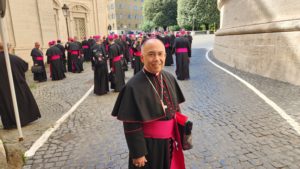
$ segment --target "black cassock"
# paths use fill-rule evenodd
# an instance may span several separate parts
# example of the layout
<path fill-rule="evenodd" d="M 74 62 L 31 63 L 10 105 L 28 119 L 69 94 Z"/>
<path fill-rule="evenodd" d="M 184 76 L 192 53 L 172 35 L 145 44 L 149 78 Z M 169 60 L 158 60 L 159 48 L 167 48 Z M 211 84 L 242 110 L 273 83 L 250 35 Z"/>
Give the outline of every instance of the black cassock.
<path fill-rule="evenodd" d="M 90 53 L 90 49 L 89 42 L 87 40 L 83 40 L 81 44 L 82 44 L 82 49 L 84 56 L 84 61 L 90 61 L 91 58 Z"/>
<path fill-rule="evenodd" d="M 190 43 L 191 47 L 192 45 L 193 37 L 191 35 L 187 35 L 186 37 Z"/>
<path fill-rule="evenodd" d="M 68 42 L 65 44 L 65 48 L 67 51 L 67 68 L 68 72 L 72 72 L 72 66 L 71 55 L 69 47 L 71 43 L 72 42 Z"/>
<path fill-rule="evenodd" d="M 139 71 L 143 69 L 144 64 L 142 62 L 140 56 L 141 58 L 141 45 L 143 45 L 139 43 L 141 42 L 136 41 L 135 42 L 132 49 L 133 49 L 134 67 L 134 75 L 139 72 Z"/>
<path fill-rule="evenodd" d="M 115 92 L 120 92 L 123 87 L 125 84 L 125 76 L 124 72 L 122 68 L 121 55 L 120 47 L 115 43 L 109 46 L 109 57 L 111 60 L 111 64 L 113 79 L 111 82 L 111 88 L 115 90 Z"/>
<path fill-rule="evenodd" d="M 124 72 L 128 70 L 127 62 L 125 57 L 126 47 L 122 40 L 118 39 L 116 39 L 115 41 L 115 45 L 116 43 L 119 47 L 120 51 L 120 55 L 122 55 L 121 61 L 123 72 L 126 73 Z M 124 76 L 125 78 L 125 73 Z"/>
<path fill-rule="evenodd" d="M 127 36 L 125 40 L 122 40 L 123 46 L 125 47 L 124 50 L 125 48 L 124 53 L 124 57 L 128 63 L 130 60 L 129 45 L 130 44 L 129 39 Z"/>
<path fill-rule="evenodd" d="M 80 54 L 81 50 L 81 46 L 80 42 L 73 42 L 69 44 L 69 48 L 71 57 L 72 71 L 73 73 L 77 72 L 75 73 L 81 73 L 82 70 L 83 72 L 83 67 L 81 58 Z"/>
<path fill-rule="evenodd" d="M 165 91 L 163 97 L 163 102 L 168 107 L 164 113 L 160 100 L 156 93 L 152 87 L 146 76 L 149 78 L 159 93 L 161 92 L 160 83 L 160 75 L 157 76 L 146 71 L 140 71 L 131 79 L 129 81 L 120 93 L 113 109 L 112 116 L 116 116 L 118 120 L 123 121 L 125 135 L 129 151 L 129 169 L 137 168 L 132 163 L 132 159 L 144 156 L 145 155 L 148 161 L 143 169 L 169 169 L 170 167 L 171 154 L 172 148 L 170 150 L 172 143 L 171 139 L 166 139 L 144 138 L 143 130 L 142 129 L 143 123 L 149 122 L 155 120 L 161 120 L 163 121 L 173 119 L 175 112 L 179 111 L 179 104 L 185 101 L 185 100 L 180 88 L 175 79 L 169 72 L 161 71 L 164 83 L 163 91 Z"/>
<path fill-rule="evenodd" d="M 95 44 L 92 48 L 92 60 L 94 60 L 94 93 L 98 95 L 102 95 L 107 93 L 109 90 L 108 68 L 107 65 L 107 58 L 104 45 L 102 44 Z"/>
<path fill-rule="evenodd" d="M 50 64 L 50 76 L 52 79 L 53 80 L 60 80 L 65 78 L 65 76 L 62 62 L 61 61 L 61 56 L 62 54 L 59 48 L 55 46 L 51 46 L 46 52 L 47 58 L 47 63 Z"/>
<path fill-rule="evenodd" d="M 44 62 L 44 58 L 43 54 L 41 50 L 37 48 L 33 48 L 31 52 L 31 55 L 33 60 L 33 64 L 35 65 L 42 66 L 43 71 L 40 73 L 33 73 L 34 75 L 34 80 L 36 81 L 43 82 L 41 81 L 46 81 L 47 79 L 47 78 Z"/>
<path fill-rule="evenodd" d="M 89 39 L 88 41 L 89 49 L 89 53 L 92 58 L 93 53 L 92 55 L 93 52 L 92 50 L 93 46 L 97 43 L 96 42 L 94 39 Z M 92 69 L 94 68 L 94 64 L 95 64 L 93 59 L 91 59 L 91 63 Z"/>
<path fill-rule="evenodd" d="M 180 37 L 175 39 L 174 45 L 172 53 L 175 53 L 176 59 L 176 71 L 175 71 L 178 80 L 183 80 L 188 79 L 190 78 L 189 71 L 189 66 L 191 54 L 191 46 L 187 38 L 185 37 Z"/>
<path fill-rule="evenodd" d="M 26 82 L 25 73 L 28 69 L 28 64 L 20 58 L 14 55 L 10 55 L 10 58 L 14 83 L 20 118 L 21 124 L 23 126 L 27 124 L 36 120 L 41 117 L 39 109 L 35 100 Z M 15 128 L 16 124 L 11 94 L 9 84 L 7 70 L 4 56 L 4 52 L 0 52 L 0 110 L 0 114 L 3 126 L 7 129 L 10 128 Z"/>
<path fill-rule="evenodd" d="M 64 72 L 67 72 L 66 65 L 66 60 L 65 49 L 63 45 L 59 43 L 56 45 L 60 50 L 61 52 L 61 59 L 63 67 Z"/>
<path fill-rule="evenodd" d="M 171 38 L 169 36 L 165 36 L 163 40 L 164 42 L 166 53 L 165 67 L 166 66 L 171 66 L 173 63 L 172 51 L 171 44 Z"/>

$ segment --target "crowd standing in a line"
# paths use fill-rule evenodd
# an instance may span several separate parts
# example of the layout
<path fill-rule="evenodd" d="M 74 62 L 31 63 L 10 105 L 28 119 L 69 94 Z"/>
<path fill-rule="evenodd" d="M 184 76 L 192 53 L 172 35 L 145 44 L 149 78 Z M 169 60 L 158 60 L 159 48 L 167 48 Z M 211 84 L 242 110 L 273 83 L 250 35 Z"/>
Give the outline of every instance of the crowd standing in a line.
<path fill-rule="evenodd" d="M 96 35 L 88 38 L 84 37 L 81 43 L 77 37 L 71 38 L 63 45 L 61 40 L 48 42 L 49 47 L 46 52 L 46 62 L 44 59 L 44 54 L 40 48 L 40 43 L 36 41 L 30 55 L 32 56 L 34 67 L 37 67 L 34 72 L 33 79 L 39 82 L 43 82 L 47 81 L 47 76 L 45 64 L 49 64 L 50 73 L 49 77 L 53 80 L 61 80 L 66 79 L 66 72 L 79 73 L 83 72 L 83 62 L 91 62 L 92 69 L 94 70 L 94 93 L 97 95 L 103 95 L 110 91 L 109 87 L 116 92 L 120 92 L 125 84 L 125 72 L 130 68 L 134 69 L 134 75 L 142 70 L 144 65 L 141 60 L 141 50 L 142 46 L 147 39 L 155 38 L 161 40 L 165 46 L 166 54 L 165 66 L 170 66 L 174 65 L 173 56 L 175 53 L 176 67 L 176 75 L 178 80 L 186 80 L 190 78 L 189 73 L 189 65 L 191 54 L 191 49 L 192 37 L 188 31 L 181 30 L 175 36 L 173 32 L 157 32 L 125 35 L 111 34 L 107 36 L 102 36 Z M 1 103 L 6 103 L 0 105 L 1 120 L 4 128 L 12 128 L 16 126 L 13 110 L 11 98 L 8 92 L 8 85 L 1 85 L 0 98 Z M 24 98 L 17 94 L 17 100 L 20 104 L 19 109 L 22 126 L 37 119 L 41 116 L 33 96 Z M 27 95 L 32 95 L 26 81 L 24 72 L 28 70 L 28 64 L 17 56 L 9 56 L 12 57 L 17 57 L 21 64 L 12 62 L 14 76 L 15 88 L 18 87 L 20 81 L 24 81 L 22 92 L 28 91 Z M 29 110 L 27 106 L 21 106 L 27 100 L 31 101 L 29 105 L 33 104 L 34 110 Z M 5 67 L 1 65 L 1 77 L 7 78 Z M 4 82 L 8 82 L 8 79 L 3 79 Z M 4 59 L 2 64 L 5 65 Z M 2 54 L 4 54 L 2 49 Z"/>

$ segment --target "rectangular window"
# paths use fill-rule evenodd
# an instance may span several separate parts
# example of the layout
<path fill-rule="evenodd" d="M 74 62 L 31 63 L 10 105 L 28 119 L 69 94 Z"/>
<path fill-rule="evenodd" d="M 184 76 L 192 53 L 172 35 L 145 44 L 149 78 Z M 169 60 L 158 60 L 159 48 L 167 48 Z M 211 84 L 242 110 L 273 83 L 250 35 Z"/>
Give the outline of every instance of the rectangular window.
<path fill-rule="evenodd" d="M 131 19 L 131 15 L 129 13 L 128 15 L 128 19 Z"/>

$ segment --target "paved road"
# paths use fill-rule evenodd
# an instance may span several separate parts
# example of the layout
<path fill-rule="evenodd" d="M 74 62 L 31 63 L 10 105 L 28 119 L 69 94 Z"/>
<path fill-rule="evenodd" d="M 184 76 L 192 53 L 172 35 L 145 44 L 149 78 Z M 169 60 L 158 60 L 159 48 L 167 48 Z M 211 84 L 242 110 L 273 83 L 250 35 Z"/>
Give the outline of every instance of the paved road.
<path fill-rule="evenodd" d="M 182 104 L 182 111 L 188 115 L 194 123 L 193 135 L 194 149 L 185 152 L 187 168 L 192 169 L 200 169 L 219 168 L 228 169 L 273 168 L 300 169 L 300 137 L 284 119 L 266 103 L 245 86 L 234 78 L 215 67 L 204 58 L 208 48 L 212 48 L 213 36 L 196 36 L 193 46 L 193 54 L 190 67 L 191 80 L 179 82 L 187 101 Z M 50 138 L 45 145 L 40 148 L 33 158 L 27 160 L 24 169 L 51 168 L 63 168 L 120 169 L 127 168 L 128 152 L 122 129 L 122 124 L 110 115 L 117 94 L 112 92 L 104 96 L 96 96 L 92 93 Z M 299 96 L 300 87 L 250 74 L 226 67 L 251 83 L 290 114 L 300 124 L 300 100 Z M 90 75 L 73 77 L 74 81 L 89 84 L 92 79 Z M 174 74 L 174 67 L 167 67 L 166 70 Z M 132 70 L 126 74 L 127 78 L 131 78 Z M 52 94 L 60 94 L 64 91 L 58 90 Z M 71 97 L 73 94 L 65 93 L 66 97 Z M 68 81 L 58 82 L 67 85 Z M 80 91 L 89 88 L 85 86 Z"/>

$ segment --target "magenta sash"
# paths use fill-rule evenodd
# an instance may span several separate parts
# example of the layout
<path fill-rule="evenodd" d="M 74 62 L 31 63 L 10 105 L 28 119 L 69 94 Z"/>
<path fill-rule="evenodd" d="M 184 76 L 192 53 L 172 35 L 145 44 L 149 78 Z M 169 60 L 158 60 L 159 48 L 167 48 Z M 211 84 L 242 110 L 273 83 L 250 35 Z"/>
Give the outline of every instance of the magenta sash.
<path fill-rule="evenodd" d="M 159 138 L 164 139 L 173 138 L 173 139 L 175 138 L 174 131 L 174 120 L 170 120 L 166 121 L 155 121 L 143 124 L 144 137 L 147 138 Z M 162 129 L 163 127 L 163 131 Z"/>
<path fill-rule="evenodd" d="M 187 53 L 188 51 L 188 49 L 186 48 L 177 48 L 176 51 L 176 53 Z"/>
<path fill-rule="evenodd" d="M 109 49 L 109 45 L 106 45 L 105 47 L 107 52 Z"/>
<path fill-rule="evenodd" d="M 60 59 L 60 55 L 54 55 L 51 57 L 51 61 L 55 60 Z"/>
<path fill-rule="evenodd" d="M 78 55 L 79 53 L 79 51 L 75 50 L 71 50 L 70 54 L 71 53 L 73 55 Z"/>
<path fill-rule="evenodd" d="M 138 51 L 133 53 L 135 54 L 133 55 L 137 56 L 141 56 L 141 51 Z"/>
<path fill-rule="evenodd" d="M 170 44 L 168 42 L 166 45 L 165 43 L 165 48 L 166 48 L 170 47 Z"/>
<path fill-rule="evenodd" d="M 81 47 L 84 49 L 88 49 L 90 47 L 86 45 L 85 45 Z"/>
<path fill-rule="evenodd" d="M 171 138 L 169 139 L 174 139 L 173 149 L 170 169 L 185 169 L 184 155 L 183 154 L 182 147 L 180 139 L 180 135 L 178 129 L 175 118 L 171 120 L 165 121 L 155 121 L 147 123 L 143 123 L 143 127 L 144 137 L 147 138 L 151 138 L 166 139 Z"/>
<path fill-rule="evenodd" d="M 39 61 L 43 61 L 43 56 L 39 56 L 35 58 L 37 59 L 35 60 Z"/>
<path fill-rule="evenodd" d="M 130 48 L 129 51 L 129 52 L 131 56 L 134 52 L 132 48 Z"/>
<path fill-rule="evenodd" d="M 121 60 L 122 55 L 118 56 L 117 56 L 113 58 L 113 62 L 116 62 Z"/>

